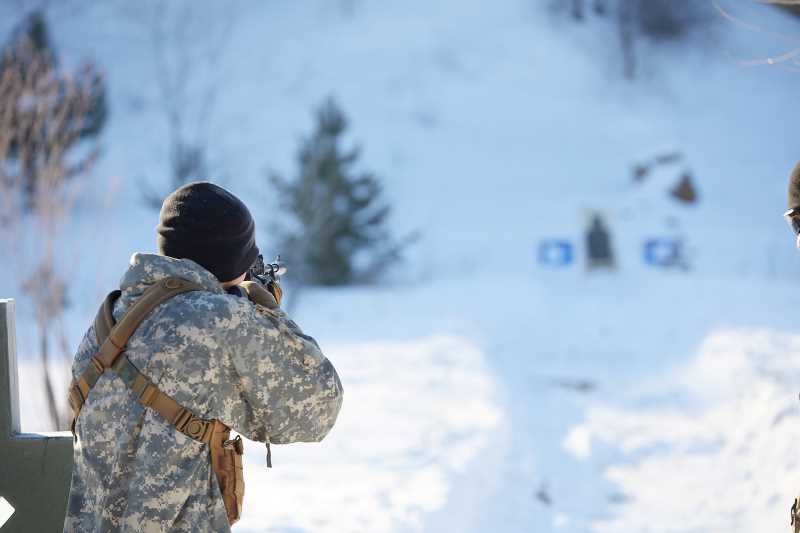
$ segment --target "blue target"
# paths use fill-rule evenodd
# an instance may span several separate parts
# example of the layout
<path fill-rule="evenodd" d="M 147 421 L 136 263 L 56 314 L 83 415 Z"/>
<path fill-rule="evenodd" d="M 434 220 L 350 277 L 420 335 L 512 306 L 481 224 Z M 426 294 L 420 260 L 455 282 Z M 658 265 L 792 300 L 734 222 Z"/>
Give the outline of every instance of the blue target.
<path fill-rule="evenodd" d="M 645 241 L 643 250 L 645 262 L 652 266 L 666 268 L 682 266 L 684 265 L 681 242 L 677 239 L 663 238 L 655 238 Z"/>
<path fill-rule="evenodd" d="M 540 265 L 555 268 L 562 268 L 571 265 L 574 260 L 574 249 L 573 244 L 569 241 L 561 239 L 549 239 L 541 241 L 538 248 L 538 261 Z"/>

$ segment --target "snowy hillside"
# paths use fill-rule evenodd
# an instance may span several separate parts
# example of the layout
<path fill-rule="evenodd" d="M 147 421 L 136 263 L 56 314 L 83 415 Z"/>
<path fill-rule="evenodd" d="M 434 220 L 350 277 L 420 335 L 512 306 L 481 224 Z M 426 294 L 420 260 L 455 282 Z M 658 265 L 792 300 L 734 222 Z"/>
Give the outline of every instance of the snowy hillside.
<path fill-rule="evenodd" d="M 347 395 L 339 424 L 321 445 L 275 447 L 273 470 L 265 470 L 262 447 L 248 442 L 245 517 L 235 531 L 624 532 L 774 531 L 786 525 L 789 504 L 800 486 L 792 445 L 799 435 L 796 376 L 800 370 L 793 304 L 799 297 L 800 260 L 783 219 L 786 176 L 800 155 L 797 138 L 799 75 L 785 68 L 744 68 L 738 61 L 786 51 L 794 45 L 782 35 L 800 35 L 800 20 L 750 0 L 727 0 L 719 4 L 760 33 L 720 17 L 702 45 L 648 49 L 642 75 L 631 83 L 618 76 L 615 34 L 602 24 L 573 25 L 549 13 L 546 0 L 330 1 L 237 2 L 234 9 L 201 2 L 208 11 L 183 21 L 179 9 L 167 13 L 195 64 L 185 102 L 192 134 L 208 142 L 211 167 L 219 180 L 249 203 L 260 224 L 258 242 L 266 254 L 278 253 L 266 228 L 278 215 L 264 174 L 268 168 L 291 174 L 298 141 L 311 130 L 311 112 L 327 95 L 335 95 L 351 120 L 350 141 L 363 145 L 363 166 L 382 177 L 393 206 L 392 229 L 400 235 L 419 228 L 423 237 L 385 286 L 305 291 L 292 314 L 339 368 Z M 104 154 L 60 243 L 70 279 L 69 342 L 75 347 L 104 293 L 114 287 L 132 251 L 153 250 L 156 214 L 141 203 L 141 181 L 163 190 L 168 172 L 167 130 L 159 102 L 152 38 L 153 2 L 134 8 L 108 1 L 61 14 L 51 20 L 55 41 L 66 64 L 90 57 L 107 70 L 112 115 L 102 139 Z M 0 296 L 17 298 L 23 389 L 38 390 L 33 313 L 18 283 L 29 265 L 6 249 Z M 583 244 L 588 212 L 606 216 L 617 256 L 617 271 L 586 275 Z M 684 238 L 690 271 L 666 271 L 645 265 L 642 246 L 649 238 Z M 543 239 L 563 239 L 575 245 L 576 261 L 562 270 L 537 265 L 537 247 Z M 634 165 L 673 150 L 681 153 L 681 164 L 666 165 L 640 185 L 632 180 Z M 682 205 L 666 194 L 688 167 L 701 199 L 697 205 Z M 42 397 L 23 397 L 25 430 L 41 430 Z M 14 5 L 0 5 L 0 37 L 18 20 Z"/>

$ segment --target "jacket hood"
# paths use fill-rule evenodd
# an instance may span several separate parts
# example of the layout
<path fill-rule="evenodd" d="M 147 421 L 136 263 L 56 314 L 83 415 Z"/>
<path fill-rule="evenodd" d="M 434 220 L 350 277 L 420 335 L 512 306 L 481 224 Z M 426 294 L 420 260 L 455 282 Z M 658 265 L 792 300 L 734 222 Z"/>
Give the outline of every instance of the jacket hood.
<path fill-rule="evenodd" d="M 190 259 L 178 259 L 162 255 L 143 253 L 134 253 L 130 260 L 130 265 L 120 282 L 120 289 L 130 296 L 135 296 L 143 292 L 151 285 L 166 277 L 176 277 L 193 282 L 212 292 L 224 293 L 219 281 L 212 273 Z"/>

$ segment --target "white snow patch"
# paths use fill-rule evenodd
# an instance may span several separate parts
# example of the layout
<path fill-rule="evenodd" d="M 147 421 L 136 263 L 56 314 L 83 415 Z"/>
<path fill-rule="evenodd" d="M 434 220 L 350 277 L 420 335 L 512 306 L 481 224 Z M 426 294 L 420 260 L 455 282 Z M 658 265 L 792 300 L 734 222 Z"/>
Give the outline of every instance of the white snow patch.
<path fill-rule="evenodd" d="M 43 367 L 40 360 L 25 358 L 17 361 L 20 416 L 21 432 L 32 432 L 53 431 L 52 421 L 45 392 Z M 63 358 L 58 357 L 48 363 L 49 372 L 55 398 L 59 401 L 61 410 L 60 414 L 67 421 L 72 414 L 66 401 L 71 374 L 71 361 L 67 361 Z"/>
<path fill-rule="evenodd" d="M 570 520 L 568 515 L 561 513 L 557 513 L 553 519 L 553 523 L 554 527 L 559 528 L 564 528 L 570 524 Z"/>
<path fill-rule="evenodd" d="M 237 531 L 279 531 L 374 532 L 422 529 L 424 515 L 442 507 L 446 502 L 454 480 L 487 444 L 490 436 L 501 424 L 502 414 L 494 402 L 494 384 L 484 366 L 483 355 L 474 345 L 459 337 L 437 336 L 407 342 L 373 342 L 329 348 L 326 352 L 344 380 L 345 400 L 336 428 L 321 444 L 273 447 L 274 469 L 265 469 L 262 446 L 249 442 L 247 448 L 245 513 Z"/>
<path fill-rule="evenodd" d="M 580 459 L 585 459 L 589 457 L 591 453 L 591 439 L 592 435 L 590 430 L 585 426 L 577 426 L 570 429 L 563 443 L 564 448 Z"/>
<path fill-rule="evenodd" d="M 790 355 L 800 353 L 800 337 L 768 330 L 723 330 L 709 334 L 693 363 L 668 380 L 677 397 L 685 398 L 682 402 L 666 400 L 658 408 L 620 407 L 593 407 L 588 410 L 585 423 L 573 429 L 563 446 L 576 456 L 583 458 L 588 447 L 584 446 L 586 437 L 608 443 L 628 455 L 624 463 L 617 461 L 605 470 L 605 476 L 618 485 L 626 500 L 609 519 L 595 522 L 593 529 L 600 532 L 640 531 L 681 533 L 719 531 L 735 532 L 776 531 L 788 528 L 788 509 L 798 489 L 796 444 L 800 439 L 800 424 L 796 390 L 800 381 L 800 360 Z"/>

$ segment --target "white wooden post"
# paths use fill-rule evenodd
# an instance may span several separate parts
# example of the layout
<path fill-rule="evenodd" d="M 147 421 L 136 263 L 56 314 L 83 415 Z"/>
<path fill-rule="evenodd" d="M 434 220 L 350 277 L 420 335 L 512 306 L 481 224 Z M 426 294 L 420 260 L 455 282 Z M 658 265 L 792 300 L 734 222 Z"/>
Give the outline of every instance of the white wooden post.
<path fill-rule="evenodd" d="M 15 509 L 15 513 L 2 528 L 2 533 L 58 532 L 62 530 L 72 466 L 73 440 L 69 432 L 38 433 L 22 433 L 20 423 L 18 375 L 17 371 L 14 300 L 0 300 L 0 497 L 4 497 Z"/>

